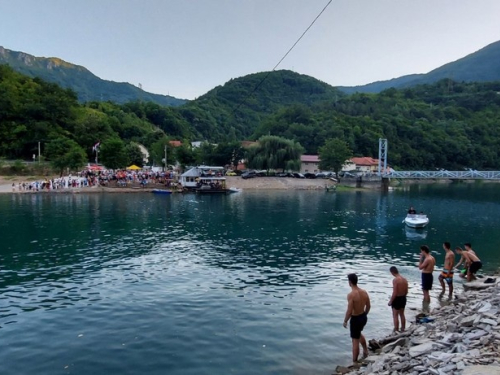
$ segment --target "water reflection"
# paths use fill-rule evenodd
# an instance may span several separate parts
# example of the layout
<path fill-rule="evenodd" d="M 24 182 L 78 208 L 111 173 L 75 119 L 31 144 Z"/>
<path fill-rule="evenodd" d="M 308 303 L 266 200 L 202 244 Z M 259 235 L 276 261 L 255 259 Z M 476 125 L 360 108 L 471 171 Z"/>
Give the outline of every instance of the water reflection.
<path fill-rule="evenodd" d="M 405 234 L 407 239 L 415 241 L 419 241 L 423 240 L 427 238 L 427 229 L 419 229 L 411 228 L 407 226 L 405 226 Z"/>

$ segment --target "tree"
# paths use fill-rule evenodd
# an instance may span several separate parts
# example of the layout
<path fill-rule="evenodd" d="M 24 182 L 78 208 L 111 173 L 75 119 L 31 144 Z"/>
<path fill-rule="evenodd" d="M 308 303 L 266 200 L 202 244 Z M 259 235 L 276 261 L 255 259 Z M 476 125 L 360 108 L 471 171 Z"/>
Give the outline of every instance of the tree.
<path fill-rule="evenodd" d="M 183 168 L 187 166 L 193 165 L 196 161 L 196 157 L 191 147 L 191 145 L 186 142 L 184 142 L 181 146 L 176 148 L 176 154 L 178 162 L 180 163 Z"/>
<path fill-rule="evenodd" d="M 126 167 L 128 159 L 125 151 L 125 147 L 123 141 L 118 138 L 110 138 L 102 142 L 102 145 L 99 151 L 99 159 L 107 168 L 114 169 L 118 169 Z"/>
<path fill-rule="evenodd" d="M 213 151 L 212 159 L 215 165 L 222 166 L 230 165 L 234 168 L 236 168 L 239 162 L 244 156 L 244 150 L 242 147 L 240 142 L 219 143 Z"/>
<path fill-rule="evenodd" d="M 340 139 L 336 138 L 332 138 L 327 140 L 323 146 L 319 148 L 319 156 L 320 162 L 319 166 L 321 170 L 333 170 L 338 177 L 338 173 L 342 168 L 346 161 L 352 157 L 352 151 L 349 147 L 346 142 Z"/>
<path fill-rule="evenodd" d="M 144 164 L 144 156 L 140 148 L 137 144 L 134 143 L 130 143 L 125 146 L 125 152 L 127 156 L 128 160 L 127 164 L 130 165 L 134 164 L 135 165 L 142 167 Z"/>
<path fill-rule="evenodd" d="M 59 137 L 47 143 L 45 148 L 45 152 L 47 156 L 54 168 L 60 171 L 61 177 L 65 169 L 68 168 L 72 170 L 75 170 L 81 167 L 87 163 L 87 157 L 85 151 L 74 141 L 64 137 Z"/>
<path fill-rule="evenodd" d="M 249 148 L 247 152 L 247 163 L 249 167 L 259 169 L 264 169 L 268 170 L 272 169 L 293 170 L 300 170 L 300 157 L 304 149 L 299 143 L 288 139 L 276 136 L 264 136 L 258 139 L 257 145 Z"/>

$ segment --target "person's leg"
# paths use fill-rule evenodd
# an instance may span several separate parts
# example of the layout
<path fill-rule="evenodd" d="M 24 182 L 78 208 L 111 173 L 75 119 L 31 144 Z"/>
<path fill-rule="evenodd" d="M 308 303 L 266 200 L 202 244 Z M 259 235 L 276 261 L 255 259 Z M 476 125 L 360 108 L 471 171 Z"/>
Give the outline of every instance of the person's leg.
<path fill-rule="evenodd" d="M 438 278 L 442 288 L 442 293 L 445 293 L 445 285 L 444 280 L 442 275 L 440 274 Z"/>
<path fill-rule="evenodd" d="M 449 293 L 450 298 L 453 294 L 453 290 L 454 288 L 453 284 L 453 280 L 451 277 L 449 284 L 448 282 L 449 292 Z"/>
<path fill-rule="evenodd" d="M 398 331 L 399 329 L 399 323 L 398 314 L 398 310 L 397 310 L 393 308 L 392 309 L 393 321 L 394 327 L 394 331 Z"/>
<path fill-rule="evenodd" d="M 358 360 L 359 352 L 359 339 L 354 339 L 353 337 L 352 342 L 352 347 L 353 363 L 357 361 Z"/>
<path fill-rule="evenodd" d="M 398 313 L 401 323 L 401 332 L 403 332 L 405 331 L 406 321 L 404 312 L 404 308 L 399 310 L 398 309 Z"/>
<path fill-rule="evenodd" d="M 368 355 L 368 350 L 366 340 L 363 334 L 361 334 L 360 338 L 360 342 L 363 349 L 363 358 L 366 358 Z"/>
<path fill-rule="evenodd" d="M 423 296 L 424 296 L 423 298 L 425 302 L 429 302 L 430 300 L 429 290 L 423 290 Z"/>

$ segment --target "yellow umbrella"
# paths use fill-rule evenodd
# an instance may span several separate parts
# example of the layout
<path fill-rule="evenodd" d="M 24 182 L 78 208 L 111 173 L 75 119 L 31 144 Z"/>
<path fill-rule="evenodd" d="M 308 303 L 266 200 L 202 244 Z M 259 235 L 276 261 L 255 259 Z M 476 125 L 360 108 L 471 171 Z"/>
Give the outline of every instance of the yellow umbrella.
<path fill-rule="evenodd" d="M 132 165 L 128 167 L 125 169 L 132 170 L 139 170 L 142 168 L 135 165 Z"/>

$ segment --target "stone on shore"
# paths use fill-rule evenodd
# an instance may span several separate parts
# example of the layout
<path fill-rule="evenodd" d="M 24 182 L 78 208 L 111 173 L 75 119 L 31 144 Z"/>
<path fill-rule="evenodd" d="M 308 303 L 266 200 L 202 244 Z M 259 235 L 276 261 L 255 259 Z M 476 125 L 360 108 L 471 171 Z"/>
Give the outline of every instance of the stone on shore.
<path fill-rule="evenodd" d="M 500 375 L 500 367 L 498 366 L 497 366 L 474 365 L 467 368 L 463 371 L 462 375 Z"/>
<path fill-rule="evenodd" d="M 370 348 L 382 347 L 379 355 L 372 355 L 363 361 L 364 367 L 358 368 L 352 367 L 346 368 L 351 375 L 372 374 L 396 375 L 401 374 L 423 375 L 427 374 L 442 375 L 454 374 L 459 375 L 500 375 L 500 314 L 500 277 L 497 277 L 495 283 L 490 284 L 485 288 L 466 288 L 463 294 L 452 301 L 446 306 L 433 310 L 431 316 L 433 320 L 417 325 L 413 325 L 403 334 L 389 336 L 381 340 L 370 340 Z"/>

